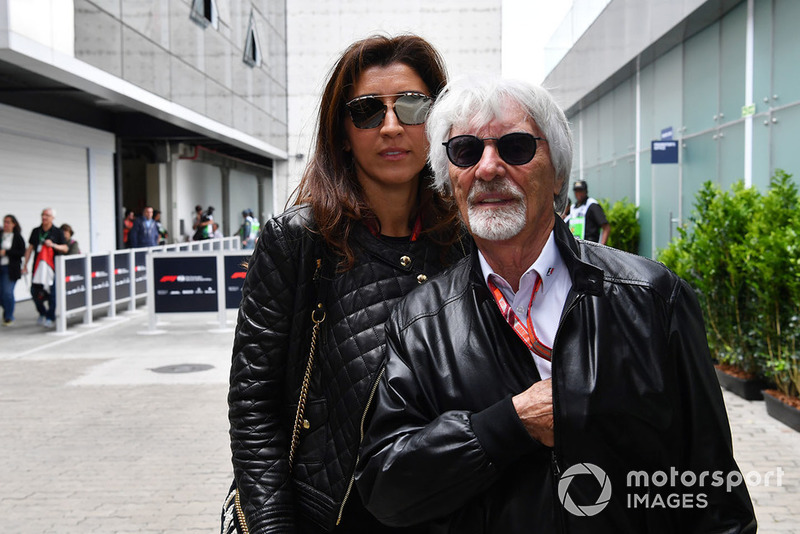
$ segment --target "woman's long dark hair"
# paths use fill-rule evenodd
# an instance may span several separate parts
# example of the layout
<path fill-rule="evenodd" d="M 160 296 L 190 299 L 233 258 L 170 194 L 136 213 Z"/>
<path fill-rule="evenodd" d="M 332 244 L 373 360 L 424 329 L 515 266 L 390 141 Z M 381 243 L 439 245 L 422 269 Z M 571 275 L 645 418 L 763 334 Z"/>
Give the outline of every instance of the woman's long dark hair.
<path fill-rule="evenodd" d="M 7 214 L 3 219 L 7 218 L 11 219 L 13 226 L 13 234 L 17 235 L 21 235 L 21 230 L 20 226 L 16 217 L 10 214 Z"/>
<path fill-rule="evenodd" d="M 355 42 L 347 49 L 332 70 L 321 99 L 314 153 L 295 192 L 295 205 L 306 203 L 311 205 L 318 231 L 332 249 L 343 256 L 340 268 L 345 270 L 352 267 L 355 259 L 349 240 L 354 225 L 365 219 L 373 219 L 378 223 L 356 176 L 352 154 L 344 149 L 346 139 L 345 122 L 347 118 L 345 103 L 351 98 L 350 92 L 364 71 L 374 66 L 385 67 L 397 62 L 409 66 L 420 76 L 435 98 L 447 83 L 444 61 L 430 43 L 414 34 L 389 37 L 377 35 Z M 421 171 L 418 210 L 411 214 L 412 221 L 421 213 L 424 234 L 443 247 L 453 244 L 458 238 L 458 215 L 454 203 L 435 194 L 431 188 L 432 174 L 428 165 Z"/>

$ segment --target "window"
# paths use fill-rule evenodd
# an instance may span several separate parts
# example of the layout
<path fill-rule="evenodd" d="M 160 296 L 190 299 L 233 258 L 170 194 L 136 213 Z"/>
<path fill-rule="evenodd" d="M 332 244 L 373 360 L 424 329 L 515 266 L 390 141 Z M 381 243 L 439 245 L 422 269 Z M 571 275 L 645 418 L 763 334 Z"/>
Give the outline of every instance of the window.
<path fill-rule="evenodd" d="M 248 29 L 246 33 L 246 39 L 244 47 L 244 52 L 243 61 L 248 65 L 252 67 L 257 67 L 261 66 L 262 56 L 257 33 L 255 19 L 253 11 L 251 11 Z"/>
<path fill-rule="evenodd" d="M 215 0 L 193 0 L 190 17 L 193 20 L 205 28 L 209 25 L 216 29 L 218 28 L 218 12 Z"/>

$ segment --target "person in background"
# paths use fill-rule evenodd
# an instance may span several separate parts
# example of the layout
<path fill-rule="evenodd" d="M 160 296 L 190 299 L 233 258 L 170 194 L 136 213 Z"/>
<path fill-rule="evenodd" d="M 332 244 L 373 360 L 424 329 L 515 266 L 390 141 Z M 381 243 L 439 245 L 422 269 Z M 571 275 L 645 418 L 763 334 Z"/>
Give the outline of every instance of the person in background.
<path fill-rule="evenodd" d="M 313 154 L 299 184 L 294 207 L 265 223 L 248 266 L 233 349 L 228 401 L 233 466 L 239 506 L 250 532 L 379 534 L 396 531 L 382 525 L 365 510 L 353 479 L 368 401 L 384 362 L 384 323 L 397 300 L 470 251 L 470 240 L 463 241 L 455 207 L 431 189 L 432 175 L 426 164 L 428 145 L 423 128 L 429 107 L 447 80 L 442 58 L 426 40 L 410 34 L 395 37 L 374 36 L 351 44 L 336 63 L 323 90 Z M 289 460 L 296 409 L 309 353 L 313 310 L 315 321 L 325 314 L 319 333 L 301 431 L 292 467 Z"/>
<path fill-rule="evenodd" d="M 547 90 L 525 82 L 481 77 L 452 82 L 437 99 L 427 123 L 431 149 L 430 160 L 439 190 L 452 195 L 478 250 L 397 304 L 386 326 L 387 362 L 373 401 L 375 407 L 361 451 L 357 484 L 367 508 L 388 525 L 423 525 L 432 533 L 484 534 L 563 533 L 581 534 L 700 533 L 756 533 L 753 507 L 734 458 L 726 409 L 708 349 L 701 310 L 691 287 L 658 262 L 575 238 L 557 214 L 565 204 L 574 144 L 566 117 Z M 631 506 L 633 494 L 662 506 Z M 717 485 L 696 481 L 713 472 L 722 477 Z M 671 483 L 646 482 L 674 472 Z M 733 474 L 740 484 L 723 485 Z"/>
<path fill-rule="evenodd" d="M 14 322 L 15 299 L 14 290 L 16 282 L 21 278 L 22 266 L 22 259 L 25 253 L 25 241 L 21 234 L 21 228 L 15 216 L 8 213 L 3 219 L 2 231 L 0 231 L 0 303 L 3 309 L 2 326 L 12 326 Z"/>
<path fill-rule="evenodd" d="M 564 218 L 573 234 L 580 239 L 606 244 L 610 235 L 610 225 L 600 204 L 593 198 L 588 196 L 588 187 L 585 180 L 577 180 L 573 186 L 573 192 L 577 201 L 569 207 L 568 213 Z"/>
<path fill-rule="evenodd" d="M 60 228 L 64 235 L 68 248 L 66 255 L 72 255 L 81 253 L 78 242 L 72 237 L 74 236 L 72 227 L 69 224 L 65 223 L 60 226 Z"/>
<path fill-rule="evenodd" d="M 242 242 L 242 249 L 253 249 L 258 238 L 258 235 L 260 231 L 260 225 L 257 219 L 253 215 L 252 210 L 248 209 L 242 211 L 243 223 L 239 231 Z"/>
<path fill-rule="evenodd" d="M 158 241 L 158 245 L 165 245 L 169 237 L 169 234 L 166 228 L 161 221 L 161 211 L 156 209 L 153 213 L 153 219 L 156 223 L 159 237 Z"/>
<path fill-rule="evenodd" d="M 199 240 L 210 239 L 213 233 L 213 227 L 212 227 L 214 220 L 213 214 L 215 210 L 214 206 L 209 206 L 206 211 L 201 214 L 200 220 L 197 224 L 193 240 Z"/>
<path fill-rule="evenodd" d="M 45 208 L 41 214 L 41 225 L 32 230 L 24 256 L 22 270 L 22 274 L 26 274 L 29 260 L 33 253 L 33 273 L 31 287 L 31 294 L 39 315 L 37 323 L 48 328 L 53 328 L 55 324 L 55 307 L 56 303 L 55 280 L 55 255 L 67 253 L 68 247 L 62 231 L 53 224 L 56 214 L 52 208 Z"/>
<path fill-rule="evenodd" d="M 212 233 L 210 238 L 215 239 L 222 239 L 224 236 L 222 232 L 220 230 L 219 224 L 215 222 L 213 222 L 211 226 L 212 229 Z"/>
<path fill-rule="evenodd" d="M 193 234 L 192 240 L 196 240 L 194 236 L 198 234 L 197 233 L 203 218 L 203 209 L 202 205 L 197 204 L 195 207 L 193 218 L 193 222 L 192 226 Z"/>
<path fill-rule="evenodd" d="M 130 245 L 133 248 L 152 247 L 158 245 L 159 234 L 157 225 L 153 218 L 153 209 L 150 205 L 144 208 L 142 216 L 136 219 L 129 235 Z"/>
<path fill-rule="evenodd" d="M 130 231 L 133 227 L 135 219 L 135 214 L 133 210 L 127 209 L 125 212 L 125 217 L 123 221 L 123 248 L 130 248 L 129 235 Z"/>

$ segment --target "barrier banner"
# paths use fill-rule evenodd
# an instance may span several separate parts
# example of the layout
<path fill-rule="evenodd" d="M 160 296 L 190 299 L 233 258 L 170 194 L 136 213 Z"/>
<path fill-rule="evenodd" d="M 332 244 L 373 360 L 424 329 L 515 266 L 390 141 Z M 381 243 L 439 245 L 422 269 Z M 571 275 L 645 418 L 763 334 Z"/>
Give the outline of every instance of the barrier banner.
<path fill-rule="evenodd" d="M 109 263 L 109 255 L 91 257 L 92 306 L 110 303 L 110 286 Z"/>
<path fill-rule="evenodd" d="M 86 257 L 78 257 L 76 258 L 66 258 L 64 264 L 65 290 L 65 309 L 68 311 L 86 307 L 86 292 L 85 267 Z"/>
<path fill-rule="evenodd" d="M 115 299 L 119 301 L 130 297 L 130 285 L 131 275 L 129 267 L 129 253 L 123 252 L 114 254 L 114 262 L 115 266 L 113 279 L 115 290 Z"/>
<path fill-rule="evenodd" d="M 242 294 L 242 289 L 245 277 L 246 270 L 242 264 L 250 258 L 249 254 L 224 255 L 225 284 L 225 297 L 226 309 L 238 309 L 241 302 Z"/>
<path fill-rule="evenodd" d="M 135 291 L 136 295 L 142 295 L 147 293 L 147 267 L 146 260 L 148 252 L 145 250 L 134 252 L 134 265 L 135 287 Z"/>
<path fill-rule="evenodd" d="M 185 256 L 183 257 L 153 257 L 153 273 L 155 313 L 194 312 L 211 312 L 218 311 L 217 296 L 217 271 L 216 256 Z"/>

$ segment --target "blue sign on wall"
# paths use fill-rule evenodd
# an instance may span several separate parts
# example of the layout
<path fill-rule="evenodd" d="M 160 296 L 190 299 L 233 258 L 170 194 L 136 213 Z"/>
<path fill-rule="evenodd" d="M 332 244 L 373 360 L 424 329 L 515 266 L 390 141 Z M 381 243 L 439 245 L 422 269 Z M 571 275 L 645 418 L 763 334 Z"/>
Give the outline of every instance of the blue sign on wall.
<path fill-rule="evenodd" d="M 678 163 L 678 140 L 662 140 L 660 141 L 651 141 L 651 164 L 661 164 Z"/>

